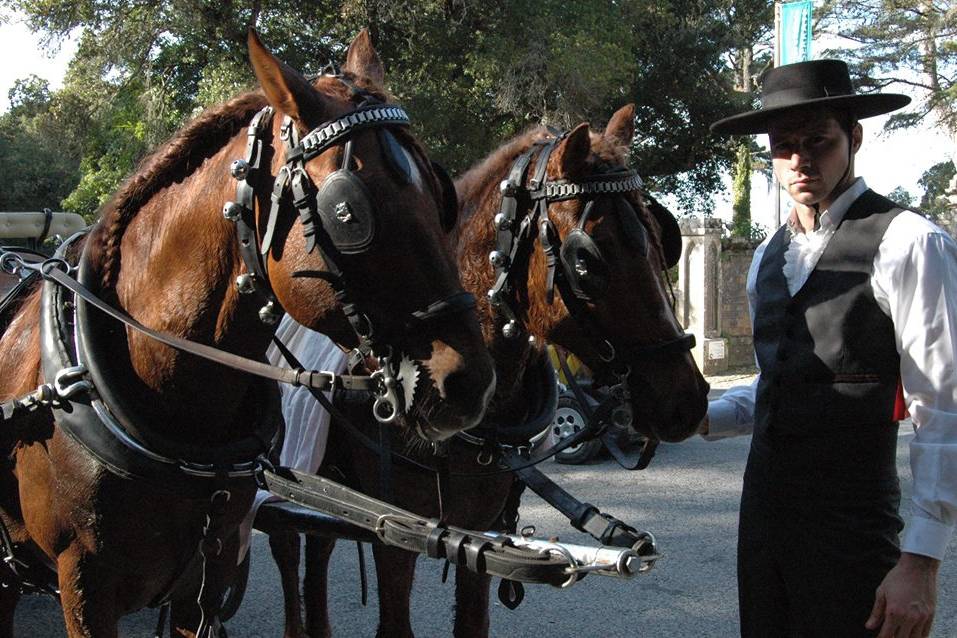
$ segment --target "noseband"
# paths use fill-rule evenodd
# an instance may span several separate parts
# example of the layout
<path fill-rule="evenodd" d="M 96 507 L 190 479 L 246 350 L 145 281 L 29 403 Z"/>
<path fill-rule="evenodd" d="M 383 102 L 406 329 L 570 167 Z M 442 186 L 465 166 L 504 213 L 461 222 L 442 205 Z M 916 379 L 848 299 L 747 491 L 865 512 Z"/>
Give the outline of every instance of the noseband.
<path fill-rule="evenodd" d="M 611 390 L 621 401 L 612 418 L 615 423 L 631 425 L 632 413 L 627 381 L 632 369 L 624 361 L 650 360 L 683 354 L 695 346 L 694 334 L 683 334 L 672 339 L 649 345 L 615 344 L 608 338 L 600 337 L 604 332 L 589 306 L 604 294 L 611 273 L 595 241 L 587 233 L 584 225 L 599 198 L 612 198 L 627 241 L 632 249 L 648 254 L 650 233 L 623 195 L 631 191 L 643 192 L 643 181 L 634 170 L 623 170 L 592 175 L 576 182 L 547 180 L 546 170 L 551 153 L 565 135 L 561 134 L 536 144 L 516 160 L 501 185 L 502 199 L 500 210 L 495 216 L 496 248 L 489 257 L 497 279 L 488 293 L 490 303 L 503 317 L 501 332 L 506 339 L 515 339 L 522 333 L 517 306 L 518 276 L 526 280 L 529 260 L 537 236 L 545 253 L 547 266 L 547 300 L 552 303 L 556 285 L 571 316 L 589 337 L 600 359 L 610 366 L 617 381 Z M 562 240 L 549 216 L 548 208 L 551 203 L 579 198 L 586 203 L 578 225 Z M 678 256 L 656 244 L 664 263 L 674 264 Z M 527 180 L 531 161 L 537 157 L 536 167 L 531 179 Z"/>
<path fill-rule="evenodd" d="M 262 181 L 271 177 L 263 159 L 267 136 L 271 134 L 273 109 L 267 106 L 255 115 L 248 128 L 245 158 L 232 162 L 230 172 L 237 181 L 236 201 L 225 203 L 223 215 L 235 224 L 242 259 L 247 270 L 236 279 L 239 293 L 259 295 L 265 301 L 258 314 L 263 323 L 274 326 L 283 312 L 269 284 L 266 257 L 271 249 L 277 221 L 282 205 L 291 198 L 304 229 L 307 253 L 318 248 L 327 269 L 322 272 L 296 272 L 293 276 L 322 278 L 332 286 L 337 300 L 356 335 L 358 344 L 349 360 L 351 372 L 371 359 L 378 362 L 378 369 L 372 373 L 381 388 L 372 411 L 380 422 L 390 422 L 412 406 L 417 375 L 400 373 L 400 358 L 350 293 L 346 276 L 338 264 L 342 255 L 368 253 L 376 238 L 378 209 L 367 186 L 352 168 L 352 136 L 360 130 L 377 128 L 380 140 L 391 142 L 386 150 L 395 154 L 397 142 L 387 128 L 409 125 L 409 118 L 401 107 L 382 103 L 376 96 L 356 87 L 342 76 L 333 75 L 350 89 L 353 99 L 361 100 L 356 109 L 338 118 L 324 123 L 301 137 L 292 119 L 285 116 L 280 130 L 285 152 L 285 162 L 273 182 L 270 207 L 266 227 L 260 243 L 256 231 L 254 183 L 263 171 Z M 405 334 L 421 328 L 422 324 L 471 310 L 475 305 L 474 296 L 466 292 L 458 292 L 410 313 L 403 323 Z M 305 168 L 307 162 L 341 142 L 343 146 L 341 166 L 316 187 Z M 415 368 L 411 361 L 406 361 L 406 368 Z"/>

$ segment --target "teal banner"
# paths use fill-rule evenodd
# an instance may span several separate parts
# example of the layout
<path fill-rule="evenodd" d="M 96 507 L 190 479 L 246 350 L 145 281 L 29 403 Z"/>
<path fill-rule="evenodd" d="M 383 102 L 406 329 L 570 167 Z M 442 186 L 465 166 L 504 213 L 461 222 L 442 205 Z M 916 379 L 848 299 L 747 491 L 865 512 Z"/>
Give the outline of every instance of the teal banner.
<path fill-rule="evenodd" d="M 799 0 L 792 2 L 785 2 L 780 5 L 780 31 L 778 44 L 779 48 L 779 65 L 783 65 L 811 60 L 812 20 L 813 9 L 811 0 Z"/>

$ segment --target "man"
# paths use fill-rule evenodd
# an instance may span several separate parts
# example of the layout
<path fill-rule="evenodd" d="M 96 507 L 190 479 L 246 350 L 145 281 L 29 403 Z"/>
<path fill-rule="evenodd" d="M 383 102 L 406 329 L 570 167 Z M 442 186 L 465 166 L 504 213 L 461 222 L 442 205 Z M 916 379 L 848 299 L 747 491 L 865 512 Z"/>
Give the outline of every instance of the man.
<path fill-rule="evenodd" d="M 762 108 L 721 120 L 711 127 L 716 134 L 768 134 L 775 174 L 794 202 L 788 221 L 756 251 L 748 279 L 756 358 L 761 372 L 753 386 L 732 389 L 710 405 L 704 433 L 708 439 L 753 432 L 741 503 L 738 549 L 738 577 L 742 636 L 765 638 L 783 637 L 928 636 L 934 618 L 937 570 L 957 518 L 957 396 L 954 365 L 957 340 L 957 243 L 917 212 L 904 210 L 872 191 L 854 173 L 854 159 L 863 141 L 860 119 L 900 109 L 910 98 L 892 94 L 855 95 L 844 62 L 822 60 L 783 66 L 767 72 L 762 85 Z M 912 515 L 902 537 L 896 464 L 897 420 L 906 402 L 916 430 L 910 447 L 914 484 Z"/>

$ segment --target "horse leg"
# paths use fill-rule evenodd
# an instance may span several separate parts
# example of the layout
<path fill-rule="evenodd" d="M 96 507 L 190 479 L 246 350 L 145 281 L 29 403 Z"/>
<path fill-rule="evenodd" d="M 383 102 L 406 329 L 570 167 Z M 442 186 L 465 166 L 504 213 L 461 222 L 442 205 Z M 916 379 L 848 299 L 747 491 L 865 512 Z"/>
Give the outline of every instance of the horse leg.
<path fill-rule="evenodd" d="M 0 638 L 13 638 L 14 620 L 15 611 L 20 595 L 15 586 L 8 586 L 6 587 L 0 587 Z"/>
<path fill-rule="evenodd" d="M 329 562 L 336 542 L 334 538 L 329 538 L 307 535 L 305 542 L 305 573 L 303 586 L 304 596 L 306 632 L 309 638 L 329 638 L 332 634 L 328 610 L 328 574 Z"/>
<path fill-rule="evenodd" d="M 373 552 L 375 561 L 379 595 L 379 624 L 376 636 L 380 638 L 414 638 L 411 626 L 410 603 L 417 555 L 405 550 L 373 543 Z"/>
<path fill-rule="evenodd" d="M 299 578 L 300 544 L 300 535 L 295 532 L 274 532 L 269 534 L 269 543 L 272 555 L 280 574 L 280 580 L 283 592 L 285 628 L 284 633 L 284 638 L 305 638 L 302 620 L 302 612 L 300 599 Z"/>
<path fill-rule="evenodd" d="M 60 592 L 60 599 L 65 621 L 67 635 L 71 638 L 117 638 L 118 633 L 115 592 L 109 579 L 105 577 L 108 570 L 101 570 L 74 544 L 60 554 L 57 560 L 57 567 Z"/>
<path fill-rule="evenodd" d="M 454 630 L 453 634 L 455 638 L 487 638 L 489 634 L 489 604 L 490 576 L 483 574 L 478 574 L 464 567 L 456 567 L 455 609 Z"/>

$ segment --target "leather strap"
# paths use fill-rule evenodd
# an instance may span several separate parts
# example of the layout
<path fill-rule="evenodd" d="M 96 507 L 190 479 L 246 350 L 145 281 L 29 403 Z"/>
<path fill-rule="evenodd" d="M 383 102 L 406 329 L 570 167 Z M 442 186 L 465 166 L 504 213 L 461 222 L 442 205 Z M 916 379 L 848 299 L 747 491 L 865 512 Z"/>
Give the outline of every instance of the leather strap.
<path fill-rule="evenodd" d="M 374 381 L 369 376 L 339 375 L 330 372 L 310 370 L 282 368 L 220 350 L 207 345 L 194 342 L 148 328 L 130 316 L 104 302 L 59 267 L 62 262 L 56 261 L 49 261 L 39 268 L 43 277 L 62 286 L 114 319 L 171 347 L 253 375 L 296 386 L 304 386 L 320 390 L 341 389 L 374 391 L 375 387 Z"/>

